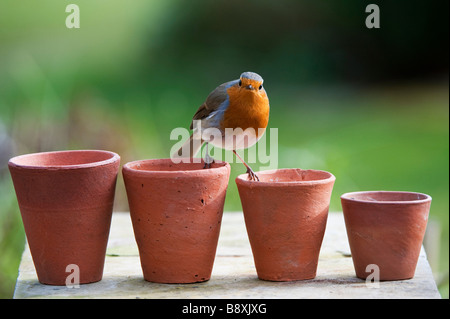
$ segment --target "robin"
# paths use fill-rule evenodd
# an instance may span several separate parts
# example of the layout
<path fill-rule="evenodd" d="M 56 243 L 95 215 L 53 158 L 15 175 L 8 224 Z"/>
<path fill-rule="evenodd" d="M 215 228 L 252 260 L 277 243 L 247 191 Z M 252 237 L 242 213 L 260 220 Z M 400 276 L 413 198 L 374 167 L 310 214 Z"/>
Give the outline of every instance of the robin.
<path fill-rule="evenodd" d="M 194 132 L 178 151 L 178 156 L 191 158 L 200 150 L 202 145 L 206 143 L 205 168 L 209 167 L 214 160 L 209 156 L 208 143 L 232 151 L 244 164 L 251 180 L 260 180 L 246 162 L 237 154 L 236 150 L 248 148 L 256 143 L 262 136 L 267 126 L 269 118 L 269 100 L 263 85 L 263 77 L 253 72 L 243 72 L 239 79 L 227 82 L 220 85 L 209 94 L 206 100 L 198 109 L 194 115 L 190 128 Z"/>

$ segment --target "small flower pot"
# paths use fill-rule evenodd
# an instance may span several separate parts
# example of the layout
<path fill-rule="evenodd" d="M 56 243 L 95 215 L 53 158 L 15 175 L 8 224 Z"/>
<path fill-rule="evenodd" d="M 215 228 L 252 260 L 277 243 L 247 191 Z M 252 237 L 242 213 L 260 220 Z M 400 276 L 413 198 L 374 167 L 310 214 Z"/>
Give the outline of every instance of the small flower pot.
<path fill-rule="evenodd" d="M 101 281 L 111 218 L 120 158 L 117 154 L 108 151 L 88 150 L 78 151 L 64 151 L 29 154 L 15 157 L 9 160 L 9 169 L 12 177 L 28 243 L 36 270 L 39 282 L 51 285 L 65 285 L 68 276 L 72 274 L 75 285 Z M 74 275 L 75 269 L 80 273 Z"/>
<path fill-rule="evenodd" d="M 341 196 L 341 200 L 350 248 L 357 277 L 365 279 L 375 271 L 379 272 L 372 276 L 381 280 L 399 280 L 412 278 L 414 275 L 427 223 L 431 201 L 431 197 L 425 194 L 406 192 L 374 191 L 360 192 L 347 193 Z"/>
<path fill-rule="evenodd" d="M 220 229 L 226 192 L 230 173 L 230 167 L 228 163 L 215 161 L 209 169 L 203 169 L 205 163 L 183 163 L 175 164 L 169 159 L 157 159 L 130 162 L 123 166 L 123 174 L 130 208 L 130 212 L 136 241 L 138 246 L 144 279 L 151 282 L 166 283 L 190 283 L 206 281 L 210 279 L 214 261 Z"/>
<path fill-rule="evenodd" d="M 320 250 L 326 226 L 330 200 L 335 178 L 331 173 L 317 170 L 285 169 L 257 172 L 260 181 L 250 181 L 247 174 L 240 175 L 236 179 L 237 185 L 242 205 L 247 231 L 253 254 L 257 274 L 260 279 L 274 281 L 284 281 L 303 280 L 315 278 Z"/>

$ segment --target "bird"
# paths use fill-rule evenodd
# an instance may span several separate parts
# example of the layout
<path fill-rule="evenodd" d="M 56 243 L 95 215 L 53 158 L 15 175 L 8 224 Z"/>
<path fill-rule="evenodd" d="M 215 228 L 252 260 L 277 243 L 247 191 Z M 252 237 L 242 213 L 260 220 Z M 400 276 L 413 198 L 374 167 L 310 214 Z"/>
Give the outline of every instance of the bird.
<path fill-rule="evenodd" d="M 236 150 L 247 148 L 257 143 L 266 130 L 269 119 L 269 100 L 263 84 L 264 80 L 259 74 L 250 71 L 242 73 L 238 79 L 221 84 L 211 92 L 193 116 L 190 128 L 193 132 L 190 137 L 177 152 L 178 156 L 193 158 L 206 142 L 205 168 L 210 168 L 214 160 L 209 154 L 208 147 L 209 143 L 213 145 L 233 152 L 245 166 L 250 180 L 259 181 L 258 177 L 247 163 L 239 156 Z"/>

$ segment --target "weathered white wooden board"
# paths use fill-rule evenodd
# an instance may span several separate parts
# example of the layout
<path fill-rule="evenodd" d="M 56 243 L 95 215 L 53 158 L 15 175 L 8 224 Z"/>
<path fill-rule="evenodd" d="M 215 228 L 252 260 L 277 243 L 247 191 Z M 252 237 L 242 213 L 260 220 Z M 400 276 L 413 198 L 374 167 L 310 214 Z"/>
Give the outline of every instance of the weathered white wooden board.
<path fill-rule="evenodd" d="M 111 227 L 103 278 L 100 282 L 82 285 L 78 288 L 70 289 L 64 286 L 51 286 L 43 285 L 38 282 L 28 247 L 24 251 L 19 271 L 14 298 L 187 298 L 214 298 L 218 299 L 229 298 L 237 299 L 280 298 L 286 299 L 299 298 L 440 298 L 426 255 L 422 248 L 415 276 L 412 280 L 380 282 L 378 288 L 366 284 L 364 280 L 356 278 L 348 244 L 342 213 L 330 213 L 322 246 L 316 278 L 312 280 L 289 282 L 273 282 L 258 280 L 246 231 L 242 212 L 229 212 L 224 214 L 215 263 L 211 279 L 205 283 L 185 284 L 160 284 L 147 282 L 143 279 L 136 242 L 134 238 L 130 216 L 126 213 L 114 213 Z"/>

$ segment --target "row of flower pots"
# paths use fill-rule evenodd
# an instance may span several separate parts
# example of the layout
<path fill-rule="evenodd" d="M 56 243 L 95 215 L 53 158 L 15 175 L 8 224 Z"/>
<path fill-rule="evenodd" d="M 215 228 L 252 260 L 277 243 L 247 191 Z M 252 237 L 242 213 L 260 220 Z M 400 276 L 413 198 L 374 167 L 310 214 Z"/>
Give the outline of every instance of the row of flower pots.
<path fill-rule="evenodd" d="M 80 268 L 80 284 L 99 281 L 102 277 L 120 157 L 111 151 L 80 150 L 29 154 L 10 158 L 9 165 L 28 242 L 39 281 L 44 284 L 65 285 L 67 276 L 66 267 L 74 263 Z M 128 198 L 134 234 L 138 247 L 144 278 L 149 281 L 163 283 L 190 283 L 210 280 L 216 251 L 231 166 L 225 162 L 215 162 L 210 169 L 203 169 L 203 163 L 186 163 L 174 164 L 169 158 L 131 162 L 124 164 L 122 171 Z M 331 173 L 317 170 L 279 169 L 279 170 L 257 172 L 260 181 L 248 181 L 247 174 L 239 175 L 236 180 L 258 277 L 263 280 L 284 281 L 311 279 L 315 277 L 321 245 L 325 231 L 330 199 L 335 178 Z M 379 191 L 342 194 L 341 199 L 350 247 L 357 277 L 367 278 L 366 267 L 372 263 L 380 267 L 380 280 L 395 280 L 413 278 L 427 222 L 431 197 L 420 193 Z"/>

